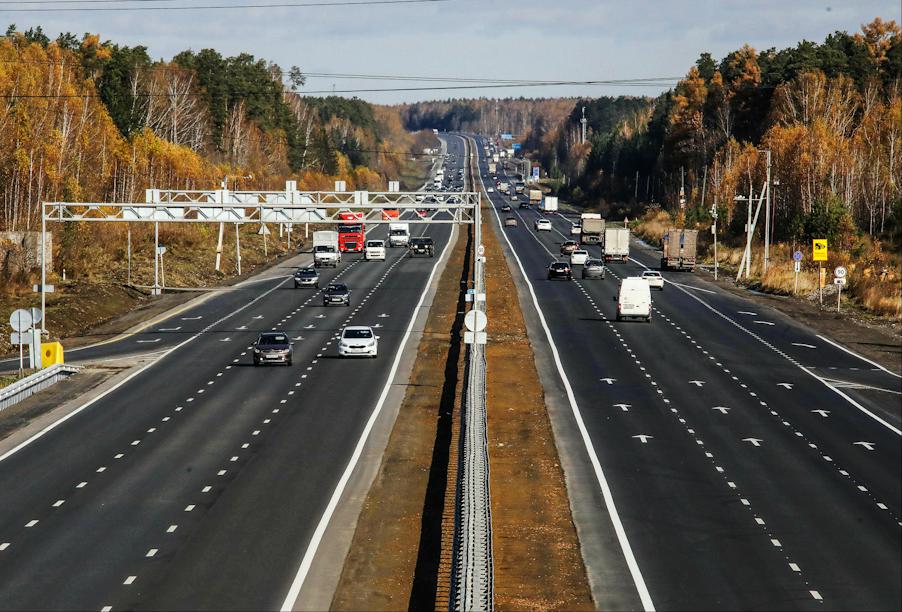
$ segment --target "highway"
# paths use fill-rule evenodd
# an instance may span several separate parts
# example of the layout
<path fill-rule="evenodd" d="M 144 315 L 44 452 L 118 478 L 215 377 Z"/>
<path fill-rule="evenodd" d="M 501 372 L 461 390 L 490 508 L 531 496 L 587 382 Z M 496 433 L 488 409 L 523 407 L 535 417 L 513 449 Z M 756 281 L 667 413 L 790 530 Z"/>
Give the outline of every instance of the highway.
<path fill-rule="evenodd" d="M 321 287 L 334 278 L 350 286 L 352 307 L 323 307 L 318 289 L 293 289 L 287 275 L 249 284 L 217 295 L 136 335 L 81 351 L 77 359 L 84 361 L 151 350 L 171 349 L 104 396 L 39 435 L 0 456 L 0 609 L 276 609 L 291 604 L 322 534 L 319 530 L 334 510 L 333 497 L 344 483 L 360 440 L 365 437 L 397 369 L 396 355 L 409 334 L 415 314 L 452 234 L 451 225 L 413 225 L 411 233 L 435 238 L 436 258 L 408 258 L 404 249 L 389 249 L 386 262 L 368 262 L 348 253 L 337 270 L 321 270 Z M 251 345 L 260 331 L 285 330 L 295 340 L 293 367 L 253 367 Z M 338 359 L 335 343 L 337 331 L 346 324 L 373 325 L 380 335 L 378 359 L 362 360 Z M 462 157 L 463 141 L 451 138 L 448 151 Z M 385 225 L 368 231 L 368 237 L 385 238 Z"/>
<path fill-rule="evenodd" d="M 724 291 L 698 274 L 665 272 L 665 291 L 652 290 L 654 312 L 651 323 L 615 321 L 618 280 L 659 266 L 660 253 L 634 239 L 629 263 L 610 263 L 606 280 L 581 280 L 576 265 L 574 281 L 547 280 L 546 270 L 569 235 L 570 221 L 563 215 L 549 215 L 554 231 L 534 232 L 533 223 L 542 213 L 514 205 L 511 214 L 498 211 L 509 198 L 492 192 L 492 218 L 518 282 L 532 344 L 536 350 L 567 475 L 574 517 L 596 602 L 601 609 L 897 609 L 902 608 L 902 447 L 898 376 L 852 354 L 778 312 Z M 509 214 L 517 217 L 518 227 L 502 227 L 501 220 Z M 479 165 L 486 187 L 493 185 L 483 158 Z M 599 246 L 589 246 L 590 256 L 601 257 Z"/>

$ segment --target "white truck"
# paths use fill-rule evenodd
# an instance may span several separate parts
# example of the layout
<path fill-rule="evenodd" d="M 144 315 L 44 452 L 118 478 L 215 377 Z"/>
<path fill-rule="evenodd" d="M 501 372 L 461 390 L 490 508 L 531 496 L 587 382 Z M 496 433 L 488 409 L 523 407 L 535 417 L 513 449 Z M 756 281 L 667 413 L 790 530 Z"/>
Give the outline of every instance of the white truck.
<path fill-rule="evenodd" d="M 529 192 L 529 200 L 530 204 L 533 204 L 537 206 L 541 203 L 543 194 L 540 190 L 531 189 Z"/>
<path fill-rule="evenodd" d="M 558 196 L 545 196 L 541 201 L 539 205 L 540 211 L 544 213 L 552 213 L 558 211 Z"/>
<path fill-rule="evenodd" d="M 509 183 L 505 182 L 501 182 L 498 186 L 499 193 L 500 192 L 504 194 L 508 194 L 510 188 Z"/>
<path fill-rule="evenodd" d="M 602 249 L 604 261 L 609 262 L 616 260 L 624 262 L 629 260 L 629 229 L 625 227 L 606 227 L 604 231 L 604 241 Z"/>
<path fill-rule="evenodd" d="M 341 254 L 339 250 L 339 245 L 338 232 L 334 231 L 327 230 L 323 231 L 315 231 L 313 234 L 313 243 L 314 267 L 337 267 L 341 260 Z"/>
<path fill-rule="evenodd" d="M 605 221 L 599 213 L 581 213 L 581 236 L 580 241 L 584 244 L 598 244 L 602 242 L 604 235 L 605 225 Z"/>
<path fill-rule="evenodd" d="M 488 172 L 493 175 L 496 174 L 497 170 L 497 165 L 495 162 L 492 162 L 488 163 Z"/>
<path fill-rule="evenodd" d="M 409 223 L 389 223 L 389 243 L 391 247 L 407 247 L 409 242 L 410 234 L 410 228 Z"/>

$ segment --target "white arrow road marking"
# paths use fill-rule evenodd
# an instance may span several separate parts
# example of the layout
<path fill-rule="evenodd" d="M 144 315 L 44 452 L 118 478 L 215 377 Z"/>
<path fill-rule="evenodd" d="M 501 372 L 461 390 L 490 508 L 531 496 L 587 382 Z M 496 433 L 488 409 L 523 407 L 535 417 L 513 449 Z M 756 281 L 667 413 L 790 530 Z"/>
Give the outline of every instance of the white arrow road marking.
<path fill-rule="evenodd" d="M 818 414 L 822 417 L 825 418 L 830 414 L 830 411 L 825 410 L 821 409 L 816 409 L 818 410 L 813 410 L 810 412 Z"/>
<path fill-rule="evenodd" d="M 705 383 L 705 381 L 695 380 L 691 380 L 690 379 L 689 384 L 693 384 L 697 386 L 698 387 L 702 387 Z"/>
<path fill-rule="evenodd" d="M 615 380 L 616 382 L 616 379 L 612 378 L 603 378 L 599 380 L 605 382 L 609 385 L 612 385 Z"/>
<path fill-rule="evenodd" d="M 653 439 L 653 436 L 649 435 L 642 434 L 633 436 L 631 436 L 635 439 L 639 439 L 643 444 L 647 444 L 647 440 L 652 439 Z"/>
<path fill-rule="evenodd" d="M 781 383 L 777 383 L 777 386 L 781 386 L 789 390 L 793 390 L 793 383 L 782 382 Z"/>
<path fill-rule="evenodd" d="M 293 338 L 293 340 L 301 340 L 305 339 L 301 336 L 296 336 L 298 337 Z"/>
<path fill-rule="evenodd" d="M 793 342 L 792 345 L 795 346 L 812 349 L 818 348 L 814 345 L 809 344 L 805 343 Z"/>
<path fill-rule="evenodd" d="M 869 451 L 873 451 L 876 444 L 872 442 L 857 441 L 852 444 L 855 445 L 859 445 L 864 447 L 865 448 Z"/>
<path fill-rule="evenodd" d="M 243 325 L 237 328 L 237 330 L 244 330 L 248 329 L 247 326 Z"/>
<path fill-rule="evenodd" d="M 757 313 L 748 311 L 738 311 L 738 314 L 748 315 L 753 316 L 757 316 Z"/>
<path fill-rule="evenodd" d="M 628 404 L 620 403 L 619 404 L 615 404 L 612 406 L 621 408 L 623 412 L 628 412 L 629 410 L 632 406 Z"/>
<path fill-rule="evenodd" d="M 322 319 L 327 317 L 323 314 L 318 314 L 320 315 L 316 315 L 315 318 Z"/>
<path fill-rule="evenodd" d="M 229 337 L 224 338 L 220 339 L 221 342 L 227 342 L 231 340 L 231 338 Z"/>
<path fill-rule="evenodd" d="M 315 327 L 314 325 L 310 324 L 306 326 L 305 325 L 304 329 L 314 329 Z"/>
<path fill-rule="evenodd" d="M 757 324 L 761 324 L 765 325 L 774 326 L 775 324 L 769 321 L 755 320 L 756 321 L 752 321 Z"/>
<path fill-rule="evenodd" d="M 727 413 L 730 409 L 731 408 L 720 406 L 716 406 L 711 409 L 720 411 L 723 414 L 727 414 Z"/>
<path fill-rule="evenodd" d="M 390 315 L 385 313 L 383 313 L 378 315 L 379 318 L 385 318 L 390 317 Z"/>
<path fill-rule="evenodd" d="M 256 320 L 263 319 L 263 317 L 262 315 L 258 315 L 252 318 Z"/>
<path fill-rule="evenodd" d="M 741 440 L 745 442 L 749 442 L 752 444 L 756 447 L 762 446 L 761 445 L 762 439 L 752 438 L 746 438 Z"/>
<path fill-rule="evenodd" d="M 160 341 L 160 338 L 156 338 L 152 340 L 137 340 L 137 343 L 155 343 Z"/>
<path fill-rule="evenodd" d="M 372 326 L 374 328 L 381 328 L 382 326 L 382 325 L 377 323 Z"/>
<path fill-rule="evenodd" d="M 177 331 L 181 329 L 181 325 L 177 327 L 171 328 L 161 328 L 157 331 L 162 332 L 168 332 Z"/>
<path fill-rule="evenodd" d="M 181 317 L 181 320 L 185 321 L 194 320 L 198 320 L 202 319 L 202 316 L 197 316 L 193 317 Z"/>

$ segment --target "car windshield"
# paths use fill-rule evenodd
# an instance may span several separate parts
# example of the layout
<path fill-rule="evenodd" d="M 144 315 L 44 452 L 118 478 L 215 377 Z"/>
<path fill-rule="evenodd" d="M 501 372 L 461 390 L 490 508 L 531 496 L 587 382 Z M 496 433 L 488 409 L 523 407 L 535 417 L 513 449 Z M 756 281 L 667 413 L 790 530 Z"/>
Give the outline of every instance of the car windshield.
<path fill-rule="evenodd" d="M 587 260 L 586 265 L 588 267 L 598 266 L 602 266 L 603 262 L 600 260 L 593 260 L 589 259 L 591 260 Z"/>
<path fill-rule="evenodd" d="M 327 288 L 327 292 L 337 293 L 346 292 L 348 288 L 342 284 L 332 284 Z"/>
<path fill-rule="evenodd" d="M 401 235 L 405 235 L 407 233 L 406 230 L 398 229 L 395 229 L 391 230 L 390 235 L 395 236 Z"/>
<path fill-rule="evenodd" d="M 285 334 L 263 334 L 259 337 L 258 344 L 264 345 L 287 344 L 289 340 Z"/>
<path fill-rule="evenodd" d="M 368 241 L 367 243 L 367 247 L 382 247 L 384 246 L 382 242 L 383 241 Z"/>
<path fill-rule="evenodd" d="M 299 276 L 316 276 L 317 272 L 313 269 L 305 268 L 306 269 L 302 269 L 298 270 L 296 274 Z"/>
<path fill-rule="evenodd" d="M 362 230 L 360 225 L 341 225 L 337 227 L 339 233 L 358 233 Z"/>
<path fill-rule="evenodd" d="M 344 338 L 349 339 L 365 339 L 372 338 L 373 334 L 370 329 L 347 329 L 344 333 Z"/>
<path fill-rule="evenodd" d="M 552 268 L 558 270 L 566 269 L 568 267 L 567 264 L 563 263 L 554 263 L 553 265 L 552 263 Z"/>

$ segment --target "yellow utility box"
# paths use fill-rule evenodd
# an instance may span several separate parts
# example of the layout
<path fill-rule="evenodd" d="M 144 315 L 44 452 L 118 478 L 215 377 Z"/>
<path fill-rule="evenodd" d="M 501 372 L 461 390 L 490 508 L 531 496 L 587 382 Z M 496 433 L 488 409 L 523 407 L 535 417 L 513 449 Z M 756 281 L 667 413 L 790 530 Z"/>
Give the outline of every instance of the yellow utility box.
<path fill-rule="evenodd" d="M 42 367 L 46 368 L 53 365 L 64 363 L 64 354 L 63 347 L 59 342 L 41 343 L 41 349 Z"/>

